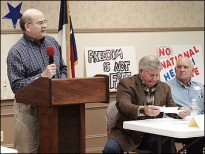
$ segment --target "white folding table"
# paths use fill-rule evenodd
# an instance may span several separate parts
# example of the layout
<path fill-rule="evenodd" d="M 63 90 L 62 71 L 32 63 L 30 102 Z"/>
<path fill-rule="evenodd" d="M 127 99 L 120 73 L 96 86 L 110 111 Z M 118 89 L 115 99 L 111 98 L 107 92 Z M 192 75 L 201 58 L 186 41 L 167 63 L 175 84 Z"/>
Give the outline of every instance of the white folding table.
<path fill-rule="evenodd" d="M 163 118 L 149 119 L 143 120 L 125 121 L 123 124 L 123 128 L 126 129 L 143 132 L 147 133 L 154 134 L 158 135 L 158 152 L 161 153 L 161 136 L 164 136 L 171 137 L 171 147 L 173 154 L 175 151 L 175 138 L 187 138 L 200 137 L 204 137 L 204 126 L 199 128 L 197 127 L 189 127 L 188 125 L 191 119 L 191 117 L 183 119 Z"/>

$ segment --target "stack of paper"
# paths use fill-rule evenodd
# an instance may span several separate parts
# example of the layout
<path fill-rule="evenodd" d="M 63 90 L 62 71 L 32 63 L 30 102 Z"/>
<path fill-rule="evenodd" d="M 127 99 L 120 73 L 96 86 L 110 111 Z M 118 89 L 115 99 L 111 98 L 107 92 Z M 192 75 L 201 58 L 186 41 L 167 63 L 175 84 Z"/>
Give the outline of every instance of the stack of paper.
<path fill-rule="evenodd" d="M 183 110 L 178 110 L 179 107 L 168 107 L 162 106 L 164 107 L 160 107 L 160 112 L 169 113 L 176 113 L 176 114 L 182 111 Z"/>

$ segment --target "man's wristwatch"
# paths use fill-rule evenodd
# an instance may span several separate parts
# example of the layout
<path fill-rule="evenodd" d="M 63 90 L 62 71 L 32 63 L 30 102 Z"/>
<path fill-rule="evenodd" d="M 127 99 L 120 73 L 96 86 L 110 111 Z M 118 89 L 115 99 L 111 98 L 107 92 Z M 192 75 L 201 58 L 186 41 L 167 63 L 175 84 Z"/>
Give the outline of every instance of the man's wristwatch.
<path fill-rule="evenodd" d="M 145 112 L 144 111 L 145 106 L 140 106 L 138 109 L 138 117 L 142 116 L 146 116 Z"/>

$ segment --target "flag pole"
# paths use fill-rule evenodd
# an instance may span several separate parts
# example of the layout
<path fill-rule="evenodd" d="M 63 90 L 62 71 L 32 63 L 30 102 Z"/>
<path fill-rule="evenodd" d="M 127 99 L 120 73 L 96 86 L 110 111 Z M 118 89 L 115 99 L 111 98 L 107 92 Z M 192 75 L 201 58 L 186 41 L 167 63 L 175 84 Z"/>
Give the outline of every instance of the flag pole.
<path fill-rule="evenodd" d="M 71 44 L 70 43 L 70 30 L 71 32 L 70 25 L 70 11 L 68 3 L 68 0 L 66 0 L 67 13 L 68 23 L 67 38 L 68 43 L 67 44 L 67 54 L 68 56 L 67 61 L 68 71 L 67 69 L 68 73 L 69 78 L 72 78 L 71 66 L 70 49 Z"/>

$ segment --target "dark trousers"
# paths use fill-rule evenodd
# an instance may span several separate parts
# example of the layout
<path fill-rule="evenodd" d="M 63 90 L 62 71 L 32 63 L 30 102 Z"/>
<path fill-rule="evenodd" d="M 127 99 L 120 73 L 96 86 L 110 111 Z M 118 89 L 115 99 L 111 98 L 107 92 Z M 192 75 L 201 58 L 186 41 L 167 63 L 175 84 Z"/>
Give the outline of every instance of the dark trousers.
<path fill-rule="evenodd" d="M 158 152 L 158 142 L 157 138 L 158 140 L 158 135 L 151 134 L 147 133 L 145 133 L 143 137 L 142 142 L 141 142 L 139 147 L 137 148 L 140 149 L 146 149 L 152 151 L 152 152 L 157 154 Z M 168 137 L 166 137 L 162 136 L 161 139 L 162 140 L 161 143 L 161 153 L 171 153 L 171 139 Z"/>
<path fill-rule="evenodd" d="M 201 154 L 203 153 L 203 149 L 205 145 L 204 142 L 204 137 L 199 138 L 201 140 L 199 140 L 186 149 L 186 153 L 188 154 L 192 154 L 196 153 L 197 154 Z M 195 139 L 198 139 L 196 138 L 188 138 L 186 139 L 175 139 L 179 142 L 180 142 L 186 146 L 193 142 Z"/>
<path fill-rule="evenodd" d="M 158 136 L 153 134 L 149 134 L 145 133 L 143 137 L 142 141 L 140 145 L 137 149 L 146 149 L 154 153 L 158 154 L 158 151 L 157 146 L 158 142 L 157 140 Z M 123 154 L 124 152 L 121 147 L 119 143 L 116 140 L 112 139 L 108 139 L 102 152 L 104 154 L 108 153 L 119 154 Z M 166 137 L 162 137 L 162 143 L 161 147 L 162 147 L 161 153 L 171 153 L 171 142 L 170 138 Z"/>

